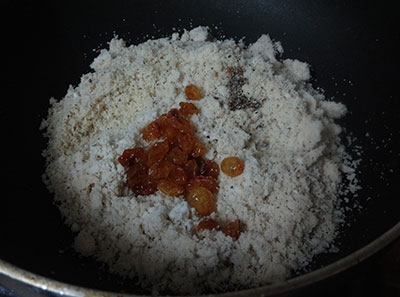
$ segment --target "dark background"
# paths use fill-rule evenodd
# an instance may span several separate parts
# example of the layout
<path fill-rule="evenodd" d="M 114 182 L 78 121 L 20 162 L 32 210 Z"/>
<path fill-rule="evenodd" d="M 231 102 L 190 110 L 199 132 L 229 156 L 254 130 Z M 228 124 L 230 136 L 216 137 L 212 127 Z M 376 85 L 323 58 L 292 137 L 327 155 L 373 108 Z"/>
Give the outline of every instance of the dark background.
<path fill-rule="evenodd" d="M 97 263 L 77 257 L 70 248 L 72 236 L 64 226 L 56 208 L 41 181 L 44 161 L 40 154 L 46 143 L 38 128 L 42 118 L 46 116 L 49 97 L 63 98 L 69 84 L 77 85 L 82 74 L 88 71 L 90 62 L 115 34 L 124 38 L 128 44 L 136 44 L 147 39 L 170 35 L 173 31 L 208 24 L 216 37 L 228 36 L 238 39 L 244 36 L 247 43 L 253 42 L 263 33 L 269 33 L 273 39 L 281 41 L 285 51 L 283 58 L 295 58 L 312 64 L 313 85 L 324 90 L 327 97 L 345 103 L 350 113 L 341 123 L 357 140 L 350 147 L 361 146 L 363 151 L 359 174 L 363 188 L 356 199 L 363 209 L 349 212 L 350 226 L 343 226 L 339 240 L 340 254 L 319 256 L 310 268 L 321 267 L 355 251 L 382 234 L 400 220 L 400 192 L 398 187 L 400 166 L 399 97 L 399 50 L 398 11 L 393 3 L 373 1 L 248 1 L 242 0 L 142 1 L 1 1 L 3 85 L 0 114 L 2 145 L 0 181 L 2 188 L 0 214 L 0 258 L 30 271 L 73 284 L 95 287 L 100 289 L 138 291 L 113 276 L 104 276 Z M 388 284 L 383 275 L 390 274 L 398 288 L 399 276 L 386 271 L 395 271 L 399 263 L 394 261 L 399 252 L 384 264 L 377 260 L 341 280 L 336 278 L 321 285 L 322 290 L 327 294 L 337 287 L 343 288 L 342 294 L 357 292 L 364 295 L 342 295 L 347 296 L 374 296 Z"/>

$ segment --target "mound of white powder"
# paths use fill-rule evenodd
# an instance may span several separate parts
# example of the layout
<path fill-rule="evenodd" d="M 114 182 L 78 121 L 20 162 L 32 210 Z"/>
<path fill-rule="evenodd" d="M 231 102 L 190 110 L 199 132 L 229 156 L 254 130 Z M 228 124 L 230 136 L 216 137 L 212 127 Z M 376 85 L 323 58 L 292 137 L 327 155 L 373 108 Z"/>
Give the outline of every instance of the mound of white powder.
<path fill-rule="evenodd" d="M 47 160 L 45 182 L 52 192 L 66 222 L 77 235 L 73 246 L 78 252 L 106 263 L 110 270 L 157 292 L 168 290 L 180 294 L 253 287 L 283 280 L 294 271 L 307 265 L 314 256 L 331 248 L 343 215 L 339 208 L 338 190 L 340 185 L 343 165 L 344 150 L 337 139 L 341 129 L 334 121 L 346 113 L 345 105 L 328 101 L 308 83 L 310 76 L 308 64 L 294 60 L 278 60 L 282 47 L 265 34 L 249 47 L 231 40 L 209 41 L 207 28 L 199 27 L 188 32 L 127 47 L 122 39 L 110 40 L 109 50 L 103 49 L 91 65 L 93 72 L 83 75 L 77 87 L 70 87 L 65 97 L 60 102 L 52 98 L 48 118 L 41 124 L 49 141 L 44 154 Z M 217 198 L 217 211 L 210 216 L 220 222 L 240 220 L 244 229 L 237 241 L 219 231 L 205 231 L 199 235 L 194 230 L 200 219 L 183 198 L 165 196 L 159 191 L 153 195 L 136 197 L 124 186 L 125 170 L 116 160 L 125 149 L 137 146 L 147 147 L 140 134 L 142 128 L 186 99 L 183 89 L 190 84 L 195 84 L 203 90 L 205 97 L 195 103 L 200 111 L 191 121 L 199 138 L 208 148 L 207 158 L 220 163 L 227 156 L 237 156 L 245 162 L 244 174 L 234 178 L 221 174 L 219 178 L 220 189 Z"/>

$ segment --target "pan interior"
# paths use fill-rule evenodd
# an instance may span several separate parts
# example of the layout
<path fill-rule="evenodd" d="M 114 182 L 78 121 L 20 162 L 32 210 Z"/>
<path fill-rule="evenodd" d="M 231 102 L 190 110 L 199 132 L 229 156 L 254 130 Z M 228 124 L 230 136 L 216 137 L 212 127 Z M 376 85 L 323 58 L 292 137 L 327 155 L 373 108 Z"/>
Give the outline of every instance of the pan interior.
<path fill-rule="evenodd" d="M 245 36 L 248 43 L 254 42 L 262 33 L 269 33 L 273 39 L 281 41 L 285 51 L 282 57 L 299 59 L 312 65 L 313 84 L 324 89 L 327 97 L 345 103 L 350 112 L 341 123 L 356 140 L 351 146 L 361 146 L 363 152 L 359 172 L 362 187 L 356 198 L 363 210 L 351 212 L 349 219 L 350 225 L 343 225 L 338 241 L 340 250 L 337 254 L 319 255 L 309 269 L 314 269 L 324 266 L 352 253 L 378 237 L 399 221 L 400 192 L 395 183 L 399 180 L 400 162 L 399 101 L 395 88 L 398 84 L 398 62 L 394 56 L 399 50 L 394 11 L 387 3 L 377 6 L 367 2 L 325 1 L 295 1 L 284 3 L 280 1 L 182 1 L 117 1 L 112 3 L 105 1 L 86 1 L 78 3 L 52 1 L 10 8 L 21 25 L 10 29 L 5 38 L 10 44 L 6 61 L 7 76 L 0 114 L 3 149 L 1 157 L 2 206 L 0 210 L 1 258 L 29 271 L 61 281 L 98 289 L 144 293 L 138 289 L 114 276 L 106 276 L 98 269 L 100 264 L 77 257 L 71 249 L 72 235 L 64 225 L 57 209 L 41 180 L 44 164 L 41 152 L 47 144 L 38 128 L 46 114 L 50 97 L 63 98 L 69 84 L 77 85 L 82 74 L 89 71 L 89 64 L 98 52 L 92 50 L 103 48 L 115 34 L 134 44 L 153 38 L 170 35 L 176 29 L 208 25 L 216 37 L 239 38 Z"/>

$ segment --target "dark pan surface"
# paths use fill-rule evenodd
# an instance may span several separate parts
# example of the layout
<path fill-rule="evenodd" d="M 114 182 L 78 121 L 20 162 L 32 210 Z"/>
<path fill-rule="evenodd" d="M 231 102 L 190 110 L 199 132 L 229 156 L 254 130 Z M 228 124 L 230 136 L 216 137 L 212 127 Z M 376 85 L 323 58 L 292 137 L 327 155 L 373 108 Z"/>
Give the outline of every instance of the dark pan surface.
<path fill-rule="evenodd" d="M 4 24 L 3 47 L 8 51 L 4 57 L 7 77 L 2 79 L 4 87 L 0 113 L 2 144 L 0 181 L 2 186 L 0 213 L 0 258 L 35 273 L 65 282 L 93 288 L 117 291 L 142 292 L 113 276 L 106 276 L 98 269 L 100 264 L 77 258 L 69 247 L 73 236 L 63 224 L 56 207 L 52 205 L 51 198 L 41 181 L 44 165 L 41 153 L 46 144 L 38 128 L 42 118 L 46 116 L 49 97 L 63 98 L 69 84 L 77 85 L 82 74 L 89 71 L 89 64 L 98 53 L 92 49 L 104 48 L 115 33 L 134 45 L 151 37 L 168 36 L 176 29 L 195 27 L 199 25 L 209 25 L 216 36 L 239 37 L 246 36 L 245 42 L 254 42 L 262 33 L 269 33 L 273 39 L 281 41 L 285 51 L 283 56 L 305 61 L 312 65 L 314 86 L 324 88 L 326 96 L 345 103 L 350 111 L 342 123 L 357 139 L 355 144 L 361 146 L 363 150 L 359 172 L 363 188 L 357 199 L 364 209 L 350 216 L 351 226 L 343 226 L 339 241 L 341 251 L 333 255 L 321 255 L 311 267 L 318 268 L 333 262 L 363 247 L 400 221 L 400 191 L 398 187 L 400 180 L 400 119 L 398 59 L 399 47 L 399 33 L 397 29 L 398 11 L 388 3 L 359 1 L 285 1 L 205 0 L 148 1 L 52 1 L 40 3 L 31 2 L 16 6 L 7 1 L 2 3 L 2 11 L 11 11 L 13 22 Z"/>

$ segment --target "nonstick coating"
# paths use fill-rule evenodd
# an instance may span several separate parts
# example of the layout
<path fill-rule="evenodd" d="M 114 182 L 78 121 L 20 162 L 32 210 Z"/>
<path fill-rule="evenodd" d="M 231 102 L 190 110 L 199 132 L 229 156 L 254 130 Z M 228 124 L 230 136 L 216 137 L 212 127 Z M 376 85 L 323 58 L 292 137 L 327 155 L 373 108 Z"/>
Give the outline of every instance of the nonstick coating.
<path fill-rule="evenodd" d="M 399 110 L 399 33 L 397 29 L 397 9 L 384 1 L 377 2 L 359 1 L 249 1 L 241 0 L 133 1 L 52 1 L 40 3 L 32 2 L 15 6 L 12 1 L 2 3 L 2 11 L 10 11 L 12 21 L 3 24 L 3 48 L 8 52 L 2 57 L 5 64 L 0 114 L 2 143 L 1 163 L 0 258 L 26 270 L 57 280 L 96 289 L 137 293 L 144 293 L 114 276 L 103 275 L 97 263 L 76 257 L 70 247 L 73 237 L 68 229 L 64 227 L 60 216 L 41 180 L 44 164 L 41 152 L 47 143 L 39 130 L 40 120 L 46 116 L 50 97 L 63 98 L 70 83 L 76 87 L 82 74 L 88 72 L 90 62 L 115 34 L 134 44 L 153 38 L 171 35 L 174 29 L 189 28 L 207 24 L 216 37 L 240 38 L 244 36 L 247 43 L 254 42 L 262 33 L 268 33 L 273 39 L 281 41 L 285 51 L 282 58 L 295 58 L 309 63 L 312 67 L 313 85 L 324 90 L 327 97 L 345 103 L 350 113 L 341 123 L 348 133 L 356 137 L 355 145 L 363 147 L 362 160 L 358 173 L 363 187 L 357 198 L 349 196 L 350 200 L 357 199 L 363 208 L 350 216 L 351 225 L 343 227 L 338 240 L 340 253 L 319 256 L 310 268 L 316 269 L 336 261 L 368 244 L 400 221 L 400 196 L 399 185 L 400 157 Z"/>

